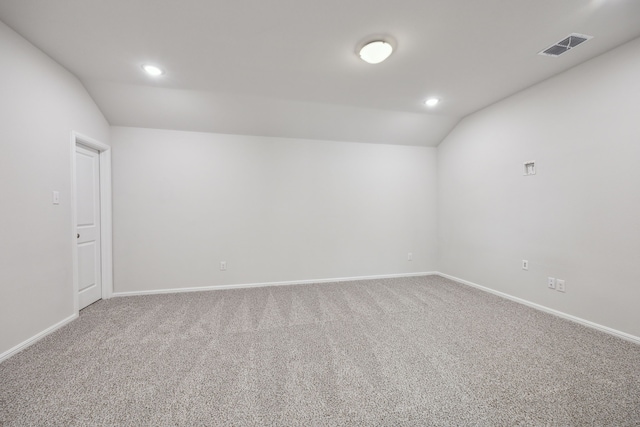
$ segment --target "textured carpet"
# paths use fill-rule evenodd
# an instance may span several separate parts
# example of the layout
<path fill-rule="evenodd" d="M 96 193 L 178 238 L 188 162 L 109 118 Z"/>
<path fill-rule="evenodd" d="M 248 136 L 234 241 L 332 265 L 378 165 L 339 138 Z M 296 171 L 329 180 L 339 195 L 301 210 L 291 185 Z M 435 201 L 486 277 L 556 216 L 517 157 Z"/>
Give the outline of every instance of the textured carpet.
<path fill-rule="evenodd" d="M 357 425 L 504 426 L 527 425 L 579 426 L 640 426 L 640 346 L 441 278 L 425 277 L 117 298 L 99 302 L 82 311 L 80 318 L 0 365 L 0 426 L 90 425 L 153 426 L 246 425 Z"/>

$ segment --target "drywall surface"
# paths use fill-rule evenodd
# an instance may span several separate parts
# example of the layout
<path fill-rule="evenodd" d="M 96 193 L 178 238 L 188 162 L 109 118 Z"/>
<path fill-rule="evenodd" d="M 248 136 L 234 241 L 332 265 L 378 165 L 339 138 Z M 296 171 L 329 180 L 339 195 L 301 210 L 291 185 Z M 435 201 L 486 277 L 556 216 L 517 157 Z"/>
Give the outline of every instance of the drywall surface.
<path fill-rule="evenodd" d="M 71 183 L 71 131 L 75 130 L 108 144 L 108 124 L 80 82 L 72 75 L 5 25 L 0 22 L 0 115 L 2 123 L 0 127 L 0 193 L 2 197 L 0 216 L 0 355 L 73 314 L 72 264 Z M 52 205 L 53 190 L 60 191 L 60 205 Z"/>
<path fill-rule="evenodd" d="M 111 132 L 114 194 L 114 292 L 121 292 L 363 276 L 431 271 L 435 269 L 436 213 L 436 148 L 289 139 L 119 127 L 113 127 Z M 227 271 L 220 271 L 220 261 L 227 261 Z M 407 261 L 409 251 L 413 254 L 414 261 Z"/>
<path fill-rule="evenodd" d="M 638 270 L 640 258 L 640 120 L 640 38 L 616 49 L 485 109 L 464 119 L 438 148 L 438 218 L 439 224 L 438 267 L 441 272 L 640 337 L 640 283 Z M 566 280 L 566 293 L 547 289 L 548 276 Z M 536 160 L 537 175 L 523 177 L 523 162 Z M 529 271 L 521 270 L 522 259 L 529 260 Z M 540 61 L 563 60 L 540 57 Z"/>

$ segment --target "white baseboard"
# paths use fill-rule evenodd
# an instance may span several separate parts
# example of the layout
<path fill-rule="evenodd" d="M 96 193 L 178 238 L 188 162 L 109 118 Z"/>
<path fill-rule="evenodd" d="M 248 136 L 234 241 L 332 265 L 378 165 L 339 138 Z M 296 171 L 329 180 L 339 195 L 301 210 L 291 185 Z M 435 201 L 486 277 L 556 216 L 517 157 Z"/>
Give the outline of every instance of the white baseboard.
<path fill-rule="evenodd" d="M 340 282 L 378 279 L 393 278 L 427 276 L 439 274 L 435 272 L 419 272 L 417 273 L 406 273 L 382 275 L 335 278 L 305 280 L 255 283 L 243 284 L 221 285 L 198 287 L 191 287 L 140 291 L 118 292 L 111 293 L 113 297 L 174 293 L 191 292 L 232 289 L 275 286 L 281 286 L 310 284 Z"/>
<path fill-rule="evenodd" d="M 61 327 L 78 318 L 78 314 L 76 313 L 51 326 L 30 338 L 8 350 L 1 354 L 0 355 L 0 363 L 16 354 L 17 353 L 25 349 Z"/>
<path fill-rule="evenodd" d="M 275 286 L 354 281 L 377 279 L 426 276 L 437 275 L 484 291 L 533 308 L 615 336 L 640 345 L 640 337 L 636 336 L 608 327 L 520 298 L 453 276 L 440 272 L 420 272 L 418 273 L 408 273 L 368 276 L 290 281 L 241 284 L 167 289 L 144 291 L 120 292 L 113 293 L 112 297 L 173 293 L 245 288 Z M 26 348 L 70 322 L 79 317 L 77 313 L 62 320 L 12 348 L 0 354 L 0 363 Z"/>
<path fill-rule="evenodd" d="M 435 274 L 462 284 L 470 286 L 501 297 L 533 308 L 580 324 L 615 336 L 640 345 L 640 337 L 635 336 L 609 327 L 556 310 L 548 307 L 489 288 L 472 282 L 439 272 L 436 272 Z"/>

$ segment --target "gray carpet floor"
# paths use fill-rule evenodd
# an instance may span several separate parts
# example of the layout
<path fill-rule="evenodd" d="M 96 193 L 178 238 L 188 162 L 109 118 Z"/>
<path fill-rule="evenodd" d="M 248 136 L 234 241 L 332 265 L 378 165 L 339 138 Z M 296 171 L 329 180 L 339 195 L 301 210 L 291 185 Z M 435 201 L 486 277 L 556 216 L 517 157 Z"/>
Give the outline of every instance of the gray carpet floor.
<path fill-rule="evenodd" d="M 334 425 L 411 426 L 640 426 L 640 346 L 442 278 L 424 277 L 116 298 L 96 303 L 81 312 L 80 318 L 0 365 L 0 426 L 96 425 L 143 426 L 273 425 L 308 426 Z"/>

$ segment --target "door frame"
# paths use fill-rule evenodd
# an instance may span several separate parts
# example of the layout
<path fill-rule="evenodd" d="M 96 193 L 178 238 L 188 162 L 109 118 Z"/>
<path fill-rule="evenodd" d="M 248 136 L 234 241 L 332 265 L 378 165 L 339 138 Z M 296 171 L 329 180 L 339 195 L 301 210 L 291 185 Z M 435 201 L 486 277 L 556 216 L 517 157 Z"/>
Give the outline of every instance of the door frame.
<path fill-rule="evenodd" d="M 80 144 L 98 151 L 99 155 L 100 198 L 101 260 L 102 299 L 110 299 L 113 293 L 112 250 L 112 199 L 111 176 L 111 147 L 76 131 L 71 131 L 71 171 L 72 187 L 70 200 L 71 206 L 72 234 L 71 232 L 72 246 L 73 281 L 73 294 L 74 312 L 79 314 L 79 301 L 78 254 L 76 238 L 77 219 L 76 210 L 76 145 Z"/>

